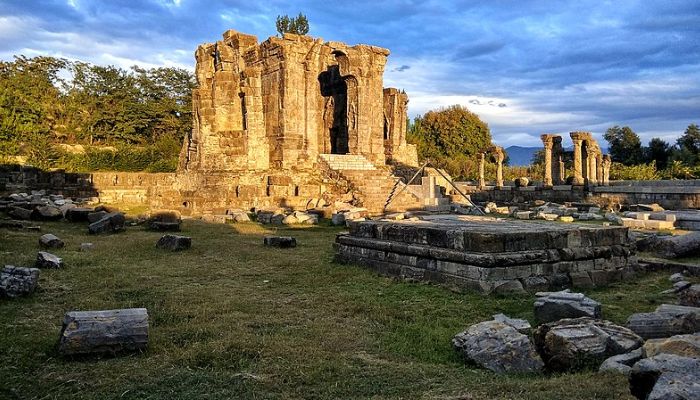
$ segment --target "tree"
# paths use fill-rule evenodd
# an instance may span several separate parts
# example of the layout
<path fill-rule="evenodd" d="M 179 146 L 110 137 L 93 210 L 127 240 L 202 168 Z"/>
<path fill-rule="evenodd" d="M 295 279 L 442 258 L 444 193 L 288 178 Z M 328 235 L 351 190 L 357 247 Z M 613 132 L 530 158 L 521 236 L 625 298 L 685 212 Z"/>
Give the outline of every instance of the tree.
<path fill-rule="evenodd" d="M 424 159 L 431 159 L 438 166 L 446 169 L 455 177 L 465 177 L 466 172 L 462 167 L 467 164 L 466 160 L 470 159 L 473 163 L 478 152 L 486 150 L 491 144 L 491 137 L 488 125 L 476 115 L 463 106 L 454 105 L 449 107 L 427 112 L 422 116 L 416 117 L 407 134 L 407 140 L 417 145 L 419 158 Z"/>
<path fill-rule="evenodd" d="M 278 14 L 276 21 L 276 27 L 277 31 L 281 36 L 285 33 L 291 33 L 299 35 L 304 35 L 308 34 L 309 30 L 309 25 L 306 16 L 301 13 L 296 17 L 290 17 L 286 15 L 282 16 Z"/>
<path fill-rule="evenodd" d="M 626 126 L 625 127 L 613 126 L 606 131 L 604 138 L 609 144 L 609 152 L 613 161 L 621 163 L 625 165 L 634 165 L 643 162 L 643 152 L 639 136 L 630 128 Z"/>
<path fill-rule="evenodd" d="M 700 128 L 694 123 L 689 125 L 686 129 L 684 133 L 681 137 L 677 139 L 677 143 L 679 147 L 684 148 L 696 155 L 700 153 Z"/>
<path fill-rule="evenodd" d="M 661 170 L 665 169 L 668 164 L 668 160 L 671 154 L 671 150 L 670 145 L 666 142 L 659 138 L 653 138 L 648 142 L 648 147 L 644 148 L 644 162 L 648 164 L 654 161 L 656 162 L 657 169 Z"/>

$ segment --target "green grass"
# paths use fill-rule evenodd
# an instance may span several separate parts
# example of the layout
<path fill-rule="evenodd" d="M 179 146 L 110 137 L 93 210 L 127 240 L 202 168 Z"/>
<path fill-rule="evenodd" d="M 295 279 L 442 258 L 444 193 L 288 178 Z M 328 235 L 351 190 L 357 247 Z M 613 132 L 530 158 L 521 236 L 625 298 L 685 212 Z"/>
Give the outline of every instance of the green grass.
<path fill-rule="evenodd" d="M 332 263 L 332 242 L 339 229 L 326 226 L 276 230 L 296 237 L 300 245 L 294 249 L 271 249 L 262 247 L 262 236 L 273 231 L 257 224 L 215 225 L 185 220 L 182 233 L 193 237 L 192 249 L 174 254 L 153 247 L 160 234 L 133 227 L 117 235 L 89 236 L 82 224 L 44 223 L 42 231 L 55 233 L 66 241 L 66 248 L 54 252 L 65 259 L 66 269 L 41 271 L 40 288 L 30 299 L 0 300 L 0 398 L 7 399 L 269 399 L 418 399 L 587 399 L 630 398 L 625 377 L 591 372 L 545 376 L 501 376 L 464 364 L 451 348 L 452 335 L 499 312 L 531 319 L 533 296 L 495 297 L 457 293 L 433 285 L 397 282 L 359 267 Z M 150 318 L 150 344 L 146 353 L 115 358 L 61 359 L 54 349 L 65 311 L 147 307 Z M 657 293 L 671 286 L 663 272 L 590 292 L 593 297 L 605 303 L 604 316 L 621 323 L 632 313 L 651 310 L 666 299 Z M 38 232 L 0 230 L 0 264 L 31 265 L 38 249 Z M 81 242 L 92 242 L 96 245 L 90 253 L 77 251 Z"/>

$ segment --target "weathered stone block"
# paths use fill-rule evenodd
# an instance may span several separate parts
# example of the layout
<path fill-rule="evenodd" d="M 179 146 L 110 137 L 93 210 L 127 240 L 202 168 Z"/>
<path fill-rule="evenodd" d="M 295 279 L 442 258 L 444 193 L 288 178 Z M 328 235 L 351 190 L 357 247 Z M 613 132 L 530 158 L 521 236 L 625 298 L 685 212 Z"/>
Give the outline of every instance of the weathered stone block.
<path fill-rule="evenodd" d="M 37 287 L 40 273 L 39 269 L 33 268 L 25 268 L 6 265 L 0 272 L 0 298 L 13 298 L 31 295 Z"/>
<path fill-rule="evenodd" d="M 145 351 L 148 344 L 148 314 L 145 308 L 96 311 L 73 311 L 65 314 L 59 340 L 58 350 L 61 355 L 66 356 L 102 354 L 116 355 L 121 353 Z"/>
<path fill-rule="evenodd" d="M 64 243 L 61 239 L 56 236 L 52 234 L 43 234 L 39 239 L 39 245 L 44 248 L 60 248 L 64 247 Z"/>
<path fill-rule="evenodd" d="M 277 247 L 282 248 L 289 248 L 296 247 L 297 243 L 295 238 L 291 237 L 279 236 L 265 236 L 263 242 L 265 246 Z"/>
<path fill-rule="evenodd" d="M 188 249 L 191 247 L 191 238 L 185 236 L 166 234 L 160 238 L 156 244 L 156 247 L 172 251 L 178 251 Z"/>
<path fill-rule="evenodd" d="M 63 267 L 63 260 L 55 255 L 44 251 L 40 251 L 37 255 L 37 258 L 35 262 L 35 267 L 40 268 L 54 269 L 58 269 Z"/>

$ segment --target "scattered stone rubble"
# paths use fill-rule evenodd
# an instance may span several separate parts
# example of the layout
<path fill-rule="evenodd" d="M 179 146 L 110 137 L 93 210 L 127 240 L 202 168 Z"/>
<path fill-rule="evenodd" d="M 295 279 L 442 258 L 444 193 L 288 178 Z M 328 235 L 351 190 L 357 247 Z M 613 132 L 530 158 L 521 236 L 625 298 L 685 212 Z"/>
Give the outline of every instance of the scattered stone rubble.
<path fill-rule="evenodd" d="M 627 327 L 645 339 L 651 339 L 669 337 L 675 335 L 692 333 L 700 331 L 700 308 L 674 305 L 668 304 L 662 304 L 654 312 L 646 313 L 637 313 L 630 316 L 627 322 Z"/>
<path fill-rule="evenodd" d="M 159 248 L 172 251 L 179 251 L 189 249 L 192 241 L 190 237 L 170 234 L 166 234 L 160 238 L 156 244 L 156 247 Z"/>
<path fill-rule="evenodd" d="M 29 268 L 17 267 L 6 264 L 0 272 L 0 298 L 13 298 L 31 295 L 35 290 L 38 284 L 40 270 L 35 268 Z"/>
<path fill-rule="evenodd" d="M 43 248 L 63 248 L 65 244 L 61 239 L 56 236 L 52 234 L 43 234 L 39 239 L 39 245 Z"/>
<path fill-rule="evenodd" d="M 282 248 L 292 248 L 297 246 L 297 242 L 294 237 L 284 236 L 265 236 L 263 242 L 265 246 L 275 247 Z"/>
<path fill-rule="evenodd" d="M 454 348 L 462 354 L 466 360 L 497 373 L 514 372 L 520 373 L 537 372 L 543 369 L 544 364 L 528 336 L 529 324 L 524 320 L 511 319 L 501 315 L 494 316 L 495 320 L 482 322 L 471 326 L 463 332 L 456 335 L 452 341 Z"/>
<path fill-rule="evenodd" d="M 546 323 L 568 318 L 588 317 L 597 318 L 601 318 L 601 304 L 587 297 L 581 293 L 572 293 L 569 289 L 557 292 L 540 292 L 536 293 L 537 298 L 534 304 L 534 311 L 535 319 L 540 323 Z"/>
<path fill-rule="evenodd" d="M 632 367 L 629 378 L 630 386 L 630 392 L 639 400 L 695 399 L 700 398 L 700 358 L 681 357 L 671 354 L 661 354 L 650 358 L 645 358 L 639 361 Z"/>
<path fill-rule="evenodd" d="M 63 267 L 63 260 L 59 257 L 53 254 L 43 251 L 39 251 L 35 263 L 35 267 L 39 268 L 54 269 L 59 269 Z"/>
<path fill-rule="evenodd" d="M 593 365 L 597 366 L 611 356 L 627 353 L 642 346 L 643 339 L 627 328 L 616 325 L 611 322 L 587 317 L 571 319 L 565 319 L 541 325 L 535 330 L 534 340 L 545 362 L 550 369 L 558 371 L 574 370 Z"/>

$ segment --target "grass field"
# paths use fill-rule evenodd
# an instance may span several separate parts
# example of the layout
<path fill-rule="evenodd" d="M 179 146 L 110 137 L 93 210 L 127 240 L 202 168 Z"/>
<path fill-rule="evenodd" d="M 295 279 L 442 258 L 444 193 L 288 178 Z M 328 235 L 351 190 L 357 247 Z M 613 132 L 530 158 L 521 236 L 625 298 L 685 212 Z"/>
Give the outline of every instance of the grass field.
<path fill-rule="evenodd" d="M 432 285 L 397 282 L 361 268 L 332 263 L 332 241 L 340 229 L 324 226 L 301 229 L 268 229 L 257 224 L 211 225 L 196 221 L 184 221 L 183 233 L 194 238 L 191 250 L 174 254 L 153 247 L 160 235 L 135 226 L 118 235 L 88 236 L 86 226 L 59 222 L 42 224 L 42 233 L 53 232 L 66 241 L 66 248 L 54 252 L 65 259 L 66 269 L 41 271 L 40 288 L 30 299 L 0 300 L 0 399 L 337 399 L 597 399 L 630 398 L 625 377 L 594 372 L 541 376 L 501 376 L 464 364 L 451 348 L 452 335 L 499 312 L 532 320 L 533 295 L 500 298 L 456 293 Z M 64 360 L 55 351 L 63 313 L 72 310 L 111 309 L 146 306 L 150 317 L 150 344 L 146 353 L 115 358 Z M 604 304 L 604 317 L 621 323 L 632 313 L 652 310 L 666 298 L 658 293 L 670 287 L 667 273 L 657 273 L 588 293 Z M 38 249 L 38 232 L 0 230 L 0 264 L 31 265 Z M 296 236 L 300 246 L 294 249 L 271 249 L 262 247 L 262 236 L 275 231 Z M 92 242 L 96 245 L 90 253 L 77 251 L 81 242 Z"/>

